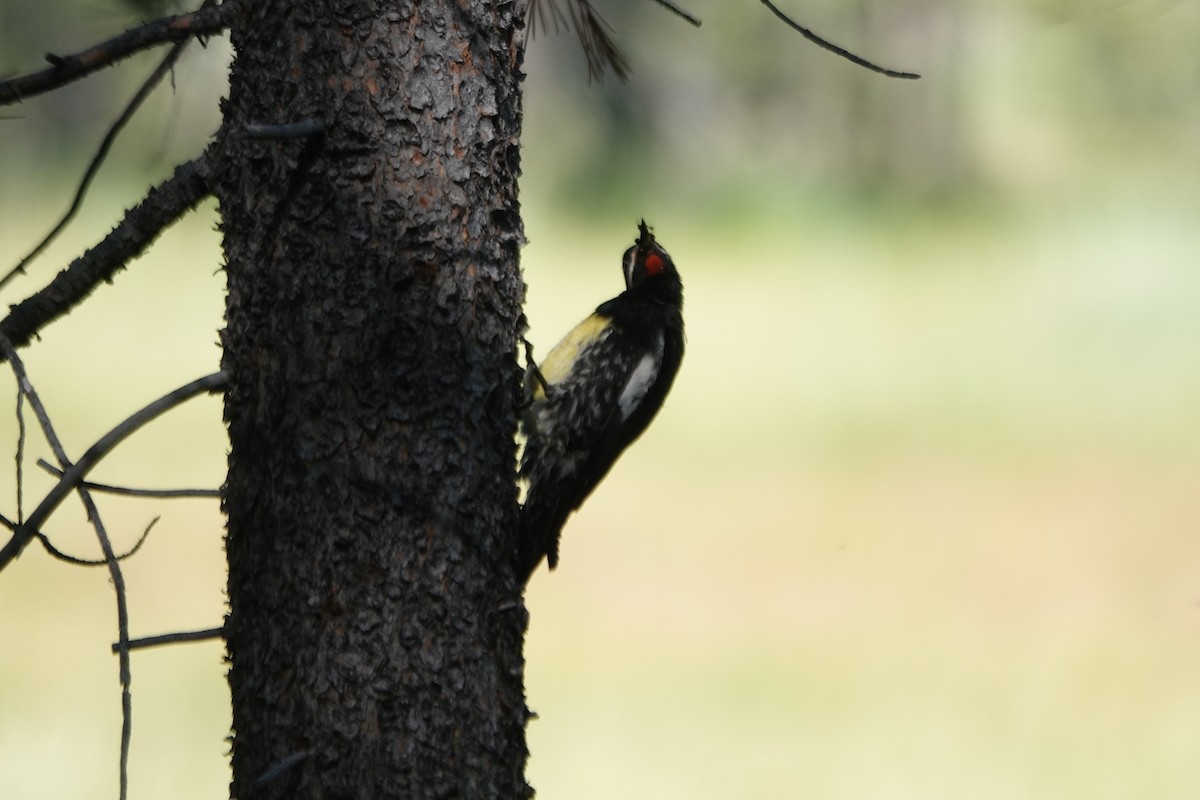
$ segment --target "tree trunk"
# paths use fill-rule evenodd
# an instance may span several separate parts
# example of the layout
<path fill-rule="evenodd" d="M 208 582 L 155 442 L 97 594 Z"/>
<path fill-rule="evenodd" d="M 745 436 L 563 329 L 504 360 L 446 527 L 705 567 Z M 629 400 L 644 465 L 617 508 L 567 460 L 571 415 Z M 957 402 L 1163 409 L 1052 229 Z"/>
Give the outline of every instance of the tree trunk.
<path fill-rule="evenodd" d="M 216 167 L 229 285 L 223 363 L 231 378 L 225 406 L 231 444 L 224 504 L 228 516 L 229 614 L 226 623 L 233 707 L 232 796 L 315 798 L 526 798 L 522 640 L 527 620 L 510 562 L 516 507 L 513 401 L 520 383 L 515 351 L 523 289 L 516 262 L 523 235 L 517 199 L 521 42 L 517 4 L 503 0 L 411 0 L 400 2 L 291 0 L 253 5 L 231 32 L 236 51 Z M 324 122 L 325 134 L 303 140 L 247 138 L 245 126 L 293 123 L 307 118 Z"/>

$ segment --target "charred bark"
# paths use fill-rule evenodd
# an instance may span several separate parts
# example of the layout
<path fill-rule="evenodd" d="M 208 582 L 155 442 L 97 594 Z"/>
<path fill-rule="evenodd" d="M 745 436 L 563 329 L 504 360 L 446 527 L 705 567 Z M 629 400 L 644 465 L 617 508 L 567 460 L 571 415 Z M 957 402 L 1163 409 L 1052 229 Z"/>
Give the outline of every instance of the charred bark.
<path fill-rule="evenodd" d="M 229 612 L 226 624 L 234 721 L 233 797 L 358 798 L 526 797 L 522 639 L 527 621 L 510 560 L 515 510 L 513 399 L 520 381 L 515 352 L 523 287 L 516 262 L 523 235 L 517 198 L 521 44 L 517 4 L 503 0 L 409 0 L 398 2 L 298 0 L 255 7 L 230 30 L 236 53 L 213 181 L 221 212 L 229 284 L 223 366 L 229 377 L 226 410 L 231 446 L 224 504 L 228 516 Z M 308 119 L 322 120 L 324 131 L 304 141 L 258 139 L 244 135 L 246 128 Z"/>

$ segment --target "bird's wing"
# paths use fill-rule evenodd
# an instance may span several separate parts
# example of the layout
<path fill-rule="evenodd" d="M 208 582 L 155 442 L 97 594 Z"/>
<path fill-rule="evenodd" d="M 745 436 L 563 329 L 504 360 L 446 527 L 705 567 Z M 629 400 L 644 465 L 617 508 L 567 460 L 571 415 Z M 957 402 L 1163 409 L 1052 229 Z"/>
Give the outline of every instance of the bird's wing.
<path fill-rule="evenodd" d="M 537 476 L 555 482 L 571 479 L 572 475 L 586 471 L 587 457 L 608 452 L 602 445 L 607 437 L 619 436 L 621 426 L 645 396 L 657 377 L 662 362 L 662 345 L 647 350 L 618 335 L 611 326 L 596 325 L 594 315 L 575 329 L 549 354 L 540 368 L 549 385 L 548 392 L 535 395 L 534 405 L 527 416 L 529 439 L 535 446 L 527 450 L 523 472 L 539 469 L 535 461 L 552 462 L 561 468 L 561 474 Z M 582 328 L 588 335 L 586 339 L 579 336 Z"/>
<path fill-rule="evenodd" d="M 548 385 L 543 392 L 540 382 L 534 389 L 534 400 L 523 421 L 526 443 L 520 471 L 530 487 L 522 510 L 523 526 L 521 563 L 531 571 L 544 553 L 552 568 L 557 560 L 557 541 L 562 526 L 601 480 L 627 445 L 641 432 L 644 425 L 627 424 L 632 413 L 646 397 L 661 371 L 664 347 L 660 336 L 651 347 L 620 334 L 603 315 L 594 315 L 579 325 L 545 358 L 540 369 Z"/>

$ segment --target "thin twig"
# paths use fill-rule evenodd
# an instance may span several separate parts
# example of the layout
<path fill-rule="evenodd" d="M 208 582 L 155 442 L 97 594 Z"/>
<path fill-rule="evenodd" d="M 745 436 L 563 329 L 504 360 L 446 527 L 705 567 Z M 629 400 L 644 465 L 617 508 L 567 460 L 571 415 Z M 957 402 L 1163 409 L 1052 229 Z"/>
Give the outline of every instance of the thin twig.
<path fill-rule="evenodd" d="M 151 403 L 115 427 L 88 449 L 74 465 L 66 470 L 63 476 L 25 521 L 15 529 L 11 538 L 0 550 L 0 572 L 20 554 L 34 534 L 68 494 L 100 460 L 122 441 L 142 426 L 188 399 L 200 394 L 214 392 L 226 386 L 228 376 L 223 372 L 218 372 L 192 382 Z M 0 349 L 11 359 L 17 356 L 11 344 L 0 333 Z"/>
<path fill-rule="evenodd" d="M 223 638 L 224 632 L 224 627 L 218 627 L 203 630 L 172 633 L 129 640 L 126 644 L 128 651 L 170 644 L 192 642 Z M 112 653 L 118 653 L 120 648 L 120 642 L 112 644 Z"/>
<path fill-rule="evenodd" d="M 23 363 L 7 338 L 0 334 L 0 350 L 8 359 L 17 382 L 18 390 L 28 399 L 41 428 L 53 452 L 60 462 L 68 460 L 63 446 L 54 429 L 44 406 L 41 401 L 39 396 L 29 380 Z"/>
<path fill-rule="evenodd" d="M 669 0 L 656 0 L 654 1 L 671 11 L 689 23 L 696 27 L 701 27 L 702 22 L 701 20 L 675 4 Z"/>
<path fill-rule="evenodd" d="M 23 388 L 18 381 L 16 404 L 15 402 L 18 431 L 18 436 L 15 460 L 17 523 L 19 524 L 23 519 L 23 502 L 24 454 L 26 439 L 26 428 L 23 410 L 24 396 Z"/>
<path fill-rule="evenodd" d="M 78 186 L 69 208 L 50 232 L 0 280 L 0 289 L 18 274 L 25 274 L 27 265 L 47 248 L 74 217 L 80 207 L 93 179 L 99 170 L 119 133 L 134 115 L 164 76 L 170 72 L 189 42 L 186 38 L 175 44 L 153 72 L 143 83 L 116 121 L 112 124 L 88 166 Z"/>
<path fill-rule="evenodd" d="M 125 267 L 126 263 L 145 251 L 164 230 L 210 194 L 208 161 L 205 155 L 179 166 L 172 177 L 150 191 L 139 205 L 128 211 L 116 228 L 98 244 L 76 259 L 47 286 L 18 304 L 11 306 L 9 313 L 0 323 L 0 332 L 15 347 L 23 346 L 47 324 L 70 311 L 102 283 L 111 281 L 115 273 Z M 7 356 L 0 352 L 0 363 Z"/>
<path fill-rule="evenodd" d="M 240 0 L 227 0 L 219 5 L 207 5 L 195 11 L 149 22 L 76 54 L 54 57 L 55 63 L 48 69 L 0 82 L 0 105 L 9 105 L 68 84 L 145 49 L 167 42 L 177 42 L 188 38 L 213 34 L 229 27 L 242 4 Z"/>
<path fill-rule="evenodd" d="M 777 17 L 794 30 L 798 32 L 808 41 L 853 63 L 869 70 L 889 77 L 903 79 L 920 79 L 919 74 L 894 70 L 877 65 L 819 36 L 809 29 L 797 23 L 785 14 L 769 0 L 760 1 Z"/>
<path fill-rule="evenodd" d="M 117 486 L 85 481 L 80 484 L 92 491 L 122 496 L 163 499 L 194 498 L 221 498 L 221 491 L 217 489 L 143 489 Z M 39 459 L 36 463 L 39 467 L 50 474 L 61 478 L 64 473 L 43 459 Z"/>
<path fill-rule="evenodd" d="M 77 566 L 91 567 L 96 566 L 104 566 L 108 564 L 107 559 L 86 559 L 72 556 L 60 550 L 52 544 L 48 536 L 40 532 L 35 532 L 34 535 L 51 556 L 61 561 Z M 149 534 L 161 517 L 155 517 L 147 526 L 135 544 L 126 552 L 115 557 L 116 561 L 123 561 L 136 554 L 148 538 Z M 81 483 L 80 487 L 87 488 L 86 483 Z"/>
<path fill-rule="evenodd" d="M 126 800 L 128 794 L 128 766 L 131 738 L 132 715 L 131 674 L 128 643 L 129 635 L 128 605 L 122 570 L 93 499 L 86 488 L 77 485 L 77 490 L 87 512 L 88 518 L 95 530 L 105 558 L 116 597 L 118 623 L 119 665 L 119 680 L 121 688 L 122 720 L 119 765 L 119 799 Z M 69 461 L 62 465 L 69 468 Z"/>
<path fill-rule="evenodd" d="M 132 718 L 128 639 L 128 611 L 123 574 L 95 503 L 85 487 L 74 485 L 67 487 L 76 489 L 99 540 L 116 594 L 118 622 L 118 635 L 122 648 L 120 659 L 119 678 L 122 689 L 122 726 L 119 773 L 119 800 L 126 800 L 128 787 L 128 762 Z M 8 341 L 0 336 L 0 347 L 6 351 L 21 391 L 26 395 L 42 427 L 44 436 L 68 476 L 75 470 L 50 420 L 46 410 L 28 377 L 21 359 Z M 28 526 L 28 522 L 15 528 L 11 543 Z M 38 514 L 36 509 L 30 521 Z"/>

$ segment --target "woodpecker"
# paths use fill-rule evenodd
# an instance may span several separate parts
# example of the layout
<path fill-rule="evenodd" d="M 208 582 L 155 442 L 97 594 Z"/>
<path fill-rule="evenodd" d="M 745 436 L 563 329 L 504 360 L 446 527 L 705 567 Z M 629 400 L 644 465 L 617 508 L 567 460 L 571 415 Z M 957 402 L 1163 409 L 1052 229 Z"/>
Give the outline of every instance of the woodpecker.
<path fill-rule="evenodd" d="M 557 565 L 560 528 L 610 470 L 617 458 L 647 427 L 664 402 L 680 366 L 684 350 L 681 279 L 670 256 L 658 244 L 643 219 L 636 243 L 626 251 L 622 260 L 626 290 L 605 303 L 572 330 L 538 365 L 527 358 L 526 389 L 529 402 L 520 423 L 526 441 L 519 474 L 529 485 L 520 516 L 517 561 L 517 571 L 526 582 L 544 556 L 551 570 Z"/>

